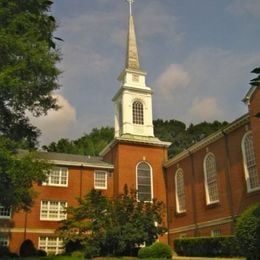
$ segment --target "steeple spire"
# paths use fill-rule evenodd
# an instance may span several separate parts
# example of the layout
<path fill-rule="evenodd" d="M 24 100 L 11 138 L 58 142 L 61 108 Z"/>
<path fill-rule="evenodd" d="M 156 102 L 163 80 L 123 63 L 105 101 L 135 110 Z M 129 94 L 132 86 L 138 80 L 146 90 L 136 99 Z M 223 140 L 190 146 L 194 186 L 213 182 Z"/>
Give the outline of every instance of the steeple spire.
<path fill-rule="evenodd" d="M 129 18 L 128 31 L 127 42 L 126 55 L 125 68 L 128 69 L 132 69 L 139 70 L 140 68 L 139 58 L 137 46 L 135 30 L 134 25 L 134 19 L 132 14 L 133 4 L 134 0 L 127 0 L 129 3 Z"/>

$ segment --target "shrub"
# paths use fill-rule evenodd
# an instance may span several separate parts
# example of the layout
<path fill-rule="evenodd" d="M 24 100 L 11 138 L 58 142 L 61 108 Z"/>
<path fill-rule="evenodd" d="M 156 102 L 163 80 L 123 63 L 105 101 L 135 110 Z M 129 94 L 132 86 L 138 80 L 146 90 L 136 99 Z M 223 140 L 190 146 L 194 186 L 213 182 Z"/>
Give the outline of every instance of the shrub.
<path fill-rule="evenodd" d="M 240 253 L 248 259 L 260 259 L 260 203 L 258 203 L 246 209 L 238 218 L 235 227 L 235 235 L 240 249 Z"/>
<path fill-rule="evenodd" d="M 20 256 L 25 257 L 35 256 L 36 254 L 36 250 L 32 241 L 28 239 L 26 241 L 25 239 L 21 245 L 20 250 Z"/>
<path fill-rule="evenodd" d="M 141 258 L 147 258 L 151 257 L 152 253 L 151 251 L 151 247 L 142 247 L 144 248 L 140 248 L 138 252 L 138 257 Z"/>
<path fill-rule="evenodd" d="M 185 256 L 189 256 L 210 257 L 215 257 L 222 256 L 224 257 L 237 256 L 236 244 L 236 240 L 234 236 L 220 236 L 218 237 L 203 237 L 187 238 L 183 238 L 174 240 L 175 251 L 178 255 Z"/>
<path fill-rule="evenodd" d="M 82 258 L 83 260 L 84 256 L 84 253 L 80 251 L 75 251 L 73 252 L 72 252 L 71 256 L 74 258 Z"/>
<path fill-rule="evenodd" d="M 152 245 L 148 247 L 141 248 L 138 252 L 138 257 L 141 258 L 152 258 L 157 259 L 164 258 L 172 258 L 172 251 L 170 247 L 170 246 L 167 245 L 159 242 L 157 242 Z"/>
<path fill-rule="evenodd" d="M 40 249 L 39 248 L 36 252 L 36 255 L 39 256 L 47 256 L 47 254 L 44 250 Z"/>
<path fill-rule="evenodd" d="M 0 258 L 8 257 L 10 253 L 9 248 L 5 246 L 0 246 Z"/>
<path fill-rule="evenodd" d="M 158 242 L 157 242 L 152 245 L 151 244 L 152 257 L 157 258 L 172 258 L 172 250 L 170 246 L 166 244 Z"/>

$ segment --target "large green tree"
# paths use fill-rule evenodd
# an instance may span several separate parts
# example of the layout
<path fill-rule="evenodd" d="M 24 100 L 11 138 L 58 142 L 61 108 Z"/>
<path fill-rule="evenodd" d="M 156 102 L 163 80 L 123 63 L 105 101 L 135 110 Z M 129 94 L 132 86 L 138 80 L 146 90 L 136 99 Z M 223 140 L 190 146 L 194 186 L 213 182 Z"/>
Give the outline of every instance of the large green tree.
<path fill-rule="evenodd" d="M 29 210 L 33 203 L 33 199 L 36 194 L 32 188 L 34 183 L 44 180 L 48 166 L 31 153 L 21 157 L 18 148 L 25 148 L 29 149 L 34 148 L 37 143 L 37 138 L 40 133 L 38 129 L 31 124 L 28 115 L 30 113 L 34 116 L 39 116 L 46 113 L 50 109 L 58 109 L 56 101 L 52 96 L 52 91 L 59 88 L 57 78 L 60 72 L 55 65 L 60 59 L 60 55 L 57 49 L 54 40 L 53 33 L 56 27 L 56 21 L 49 11 L 53 1 L 43 0 L 0 0 L 0 194 L 0 205 L 7 207 L 12 207 L 12 210 L 20 209 Z"/>
<path fill-rule="evenodd" d="M 50 109 L 57 109 L 56 100 L 51 96 L 52 91 L 58 89 L 57 78 L 59 71 L 55 66 L 56 62 L 60 60 L 60 56 L 54 42 L 53 33 L 56 27 L 56 23 L 54 17 L 49 13 L 52 2 L 47 0 L 0 0 L 0 69 L 0 134 L 11 138 L 18 141 L 24 141 L 30 147 L 35 145 L 39 132 L 35 127 L 31 125 L 27 115 L 28 111 L 37 116 L 44 114 Z"/>
<path fill-rule="evenodd" d="M 129 192 L 127 186 L 125 186 L 124 192 L 117 197 L 109 199 L 102 195 L 100 191 L 93 190 L 82 199 L 78 200 L 80 206 L 68 209 L 68 219 L 63 222 L 63 226 L 59 230 L 59 236 L 63 237 L 66 245 L 75 249 L 85 249 L 86 254 L 89 258 L 99 255 L 130 255 L 135 253 L 137 247 L 144 244 L 149 245 L 153 243 L 158 237 L 166 232 L 166 228 L 162 226 L 164 210 L 164 204 L 156 200 L 150 203 L 137 201 L 136 192 Z"/>

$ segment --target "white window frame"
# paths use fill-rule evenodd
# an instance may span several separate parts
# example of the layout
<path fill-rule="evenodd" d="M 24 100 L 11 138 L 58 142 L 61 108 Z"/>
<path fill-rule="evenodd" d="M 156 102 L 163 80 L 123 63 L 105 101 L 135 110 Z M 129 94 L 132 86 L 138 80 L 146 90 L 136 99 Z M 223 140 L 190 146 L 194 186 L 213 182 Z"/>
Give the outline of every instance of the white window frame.
<path fill-rule="evenodd" d="M 0 234 L 0 246 L 6 247 L 10 246 L 9 245 L 10 238 L 8 234 Z"/>
<path fill-rule="evenodd" d="M 8 208 L 1 205 L 0 206 L 0 219 L 11 219 L 11 216 L 12 212 L 11 207 Z"/>
<path fill-rule="evenodd" d="M 67 187 L 68 187 L 68 168 L 66 167 L 57 166 L 53 166 L 51 169 L 49 174 L 48 174 L 46 182 L 43 182 L 43 185 L 50 186 Z M 54 182 L 53 180 L 55 177 L 58 181 L 58 183 Z M 66 183 L 62 183 L 62 181 L 65 177 L 66 179 Z M 58 174 L 58 176 L 54 176 L 57 172 Z M 63 176 L 64 172 L 66 176 Z"/>
<path fill-rule="evenodd" d="M 177 213 L 182 213 L 186 212 L 186 208 L 185 191 L 184 173 L 183 171 L 180 167 L 175 173 L 175 189 L 176 205 L 176 209 Z M 182 177 L 182 187 L 179 187 L 180 183 L 178 179 L 178 178 Z"/>
<path fill-rule="evenodd" d="M 243 137 L 242 139 L 241 146 L 243 158 L 243 163 L 245 178 L 247 188 L 247 192 L 249 193 L 255 191 L 260 190 L 260 178 L 257 171 L 256 162 L 255 153 L 253 145 L 252 132 L 250 131 L 248 131 Z M 247 142 L 249 135 L 251 139 L 250 148 L 250 155 L 246 149 L 246 140 Z M 252 187 L 252 181 L 254 181 L 256 182 L 256 186 L 254 187 Z M 254 175 L 251 174 L 253 173 L 249 171 L 253 170 L 254 171 Z M 251 158 L 247 158 L 250 156 L 251 156 Z M 250 166 L 249 164 L 250 162 Z"/>
<path fill-rule="evenodd" d="M 41 201 L 40 216 L 40 220 L 52 221 L 56 221 L 63 220 L 67 218 L 66 210 L 67 204 L 68 203 L 64 201 L 50 200 L 43 200 Z M 56 216 L 51 216 L 51 214 L 56 214 Z M 46 203 L 47 201 L 47 205 Z"/>
<path fill-rule="evenodd" d="M 138 186 L 139 186 L 138 181 L 138 169 L 140 165 L 144 163 L 145 164 L 149 167 L 150 171 L 150 184 L 151 196 L 151 200 L 145 201 L 143 202 L 152 202 L 153 198 L 154 198 L 153 195 L 153 170 L 150 164 L 145 161 L 143 161 L 139 162 L 136 166 L 136 184 L 137 196 L 137 200 L 140 201 L 139 199 L 139 195 Z"/>
<path fill-rule="evenodd" d="M 133 102 L 132 106 L 133 120 L 133 124 L 142 125 L 144 125 L 144 107 L 143 103 L 139 100 L 137 100 Z"/>
<path fill-rule="evenodd" d="M 58 237 L 46 236 L 40 236 L 38 239 L 38 249 L 44 250 L 47 254 L 56 254 L 54 255 L 60 254 L 64 252 L 64 246 L 63 239 Z"/>
<path fill-rule="evenodd" d="M 107 189 L 107 178 L 108 176 L 107 171 L 97 170 L 94 173 L 94 189 L 105 190 Z M 100 182 L 104 182 L 104 185 L 100 185 Z M 102 175 L 102 179 L 101 177 Z"/>
<path fill-rule="evenodd" d="M 211 231 L 211 237 L 217 237 L 221 236 L 221 230 L 219 229 L 214 229 L 212 230 Z"/>
<path fill-rule="evenodd" d="M 209 205 L 214 204 L 219 202 L 219 197 L 218 178 L 218 174 L 216 164 L 216 159 L 214 154 L 212 153 L 208 153 L 204 158 L 204 164 L 203 162 L 204 172 L 204 182 L 206 197 L 206 201 L 207 205 Z M 208 174 L 209 172 L 207 166 L 207 161 L 209 157 L 215 158 L 214 159 L 214 170 L 213 168 L 215 175 L 215 182 L 214 180 L 209 183 L 209 178 Z M 213 200 L 210 196 L 210 189 L 215 189 L 217 199 L 215 199 Z"/>

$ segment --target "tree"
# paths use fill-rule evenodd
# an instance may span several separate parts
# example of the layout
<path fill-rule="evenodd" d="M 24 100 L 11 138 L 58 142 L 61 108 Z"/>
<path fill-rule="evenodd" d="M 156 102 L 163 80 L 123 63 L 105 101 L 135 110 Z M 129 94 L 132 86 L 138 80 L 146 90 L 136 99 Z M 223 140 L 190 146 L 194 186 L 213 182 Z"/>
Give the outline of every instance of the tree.
<path fill-rule="evenodd" d="M 31 124 L 28 115 L 28 111 L 35 116 L 46 114 L 49 109 L 58 109 L 56 101 L 52 96 L 52 91 L 59 88 L 57 78 L 60 72 L 55 66 L 56 62 L 60 60 L 60 55 L 54 42 L 53 32 L 57 26 L 54 18 L 50 13 L 51 1 L 47 0 L 0 0 L 0 52 L 1 56 L 0 61 L 0 191 L 1 195 L 0 200 L 1 205 L 7 207 L 12 207 L 12 211 L 20 209 L 29 210 L 33 203 L 33 199 L 36 194 L 33 190 L 33 183 L 44 181 L 47 171 L 47 165 L 37 157 L 33 152 L 21 157 L 18 148 L 34 148 L 37 143 L 37 138 L 40 133 L 38 129 Z"/>
<path fill-rule="evenodd" d="M 1 55 L 0 64 L 0 135 L 7 136 L 17 141 L 25 141 L 26 146 L 33 147 L 36 143 L 39 132 L 35 127 L 31 125 L 27 115 L 27 110 L 35 116 L 46 114 L 49 109 L 57 109 L 56 100 L 52 97 L 51 92 L 59 88 L 57 81 L 57 77 L 60 72 L 55 66 L 56 62 L 60 60 L 60 55 L 53 40 L 53 32 L 57 26 L 54 18 L 49 12 L 52 2 L 48 0 L 0 0 L 0 51 Z"/>
<path fill-rule="evenodd" d="M 37 195 L 33 190 L 33 182 L 39 182 L 44 181 L 49 170 L 49 165 L 43 161 L 38 158 L 36 153 L 22 153 L 17 150 L 17 144 L 13 141 L 6 138 L 0 137 L 0 194 L 1 192 L 0 201 L 0 205 L 7 207 L 12 207 L 12 211 L 21 209 L 25 210 L 29 210 L 33 203 L 33 198 Z"/>
<path fill-rule="evenodd" d="M 252 260 L 260 259 L 260 203 L 258 203 L 246 209 L 240 216 L 239 216 L 235 225 L 235 235 L 237 239 L 240 251 L 240 252 L 244 257 L 245 255 L 247 259 Z"/>
<path fill-rule="evenodd" d="M 66 244 L 71 246 L 72 241 L 81 248 L 85 248 L 85 251 L 89 251 L 93 252 L 97 255 L 132 255 L 137 253 L 138 246 L 145 244 L 151 245 L 158 237 L 166 232 L 166 229 L 162 226 L 164 207 L 163 203 L 155 200 L 151 203 L 137 201 L 136 192 L 132 191 L 130 193 L 125 185 L 124 193 L 115 198 L 109 199 L 103 196 L 101 192 L 93 190 L 82 199 L 78 199 L 79 206 L 75 208 L 68 208 L 69 218 L 63 222 L 63 226 L 59 230 L 59 236 L 63 237 Z M 96 256 L 91 254 L 91 257 Z"/>

